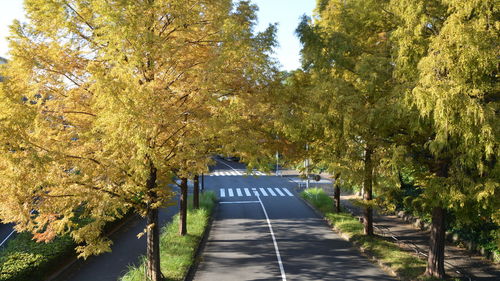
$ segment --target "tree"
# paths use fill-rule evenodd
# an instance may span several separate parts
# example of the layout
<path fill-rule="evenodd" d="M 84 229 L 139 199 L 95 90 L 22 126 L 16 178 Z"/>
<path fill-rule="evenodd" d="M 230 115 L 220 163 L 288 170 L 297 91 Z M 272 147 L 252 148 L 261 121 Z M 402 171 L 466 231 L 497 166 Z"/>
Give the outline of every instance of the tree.
<path fill-rule="evenodd" d="M 364 227 L 366 235 L 373 235 L 372 192 L 375 172 L 380 168 L 379 161 L 386 153 L 386 147 L 391 143 L 386 140 L 397 131 L 398 125 L 395 117 L 399 115 L 400 101 L 392 81 L 393 65 L 391 59 L 391 45 L 388 39 L 388 34 L 394 27 L 391 14 L 387 11 L 388 1 L 337 1 L 318 1 L 314 21 L 305 18 L 296 30 L 303 45 L 302 55 L 304 68 L 311 77 L 312 82 L 311 99 L 315 101 L 314 113 L 318 115 L 319 125 L 323 135 L 315 139 L 322 140 L 312 147 L 319 149 L 323 146 L 323 156 L 331 156 L 325 160 L 335 172 L 341 172 L 346 181 L 363 186 L 365 206 L 364 217 Z"/>
<path fill-rule="evenodd" d="M 422 143 L 426 149 L 419 149 L 420 153 L 415 153 L 420 163 L 424 163 L 428 168 L 429 173 L 422 175 L 420 183 L 425 189 L 423 196 L 432 207 L 431 243 L 426 274 L 439 278 L 444 278 L 444 240 L 446 212 L 451 209 L 465 220 L 465 215 L 477 209 L 487 210 L 494 221 L 500 222 L 497 211 L 499 203 L 497 194 L 499 176 L 498 159 L 499 135 L 498 112 L 499 106 L 497 77 L 498 73 L 498 53 L 499 27 L 496 21 L 499 11 L 495 1 L 425 1 L 413 0 L 404 2 L 392 1 L 392 10 L 400 23 L 393 36 L 396 45 L 395 54 L 398 80 L 406 87 L 409 101 L 425 121 L 420 123 L 426 126 L 422 131 L 427 131 L 427 139 Z"/>
<path fill-rule="evenodd" d="M 183 178 L 187 177 L 186 159 L 195 149 L 197 127 L 208 124 L 199 122 L 219 104 L 220 97 L 232 92 L 244 93 L 251 83 L 241 83 L 243 73 L 248 69 L 239 64 L 242 56 L 258 58 L 261 50 L 231 35 L 247 33 L 255 16 L 244 9 L 249 3 L 243 2 L 233 11 L 231 0 L 191 1 L 145 0 L 141 1 L 27 0 L 25 4 L 30 24 L 13 23 L 10 39 L 12 61 L 5 70 L 10 78 L 0 86 L 0 179 L 6 199 L 0 203 L 0 215 L 4 221 L 17 223 L 17 230 L 31 230 L 39 241 L 49 241 L 57 234 L 69 233 L 78 244 L 77 250 L 82 258 L 108 250 L 112 242 L 101 235 L 104 224 L 121 216 L 128 208 L 147 217 L 147 277 L 152 280 L 160 280 L 158 208 L 168 203 L 174 195 L 166 185 L 171 182 L 175 171 Z M 30 210 L 36 210 L 36 215 L 30 215 Z M 76 217 L 87 223 L 79 224 Z"/>

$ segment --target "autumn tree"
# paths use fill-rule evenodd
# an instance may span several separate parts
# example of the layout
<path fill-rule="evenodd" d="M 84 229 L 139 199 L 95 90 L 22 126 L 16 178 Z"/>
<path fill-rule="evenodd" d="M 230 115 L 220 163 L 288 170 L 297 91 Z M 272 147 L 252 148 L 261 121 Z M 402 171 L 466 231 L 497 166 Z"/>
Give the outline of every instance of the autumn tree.
<path fill-rule="evenodd" d="M 430 244 L 426 274 L 439 278 L 444 278 L 445 223 L 448 211 L 452 211 L 463 220 L 467 218 L 466 214 L 480 209 L 483 215 L 489 214 L 492 220 L 499 224 L 498 209 L 499 174 L 498 159 L 499 138 L 498 53 L 499 29 L 498 21 L 499 9 L 496 1 L 461 1 L 457 0 L 441 1 L 427 1 L 413 0 L 404 2 L 392 0 L 391 9 L 399 22 L 393 36 L 395 44 L 395 61 L 397 68 L 396 77 L 406 90 L 409 103 L 420 115 L 422 120 L 415 131 L 420 131 L 421 149 L 415 149 L 415 137 L 412 146 L 413 155 L 418 164 L 425 165 L 428 172 L 420 176 L 419 183 L 424 189 L 423 196 L 427 204 L 431 206 L 432 220 Z"/>
<path fill-rule="evenodd" d="M 212 94 L 212 100 L 203 100 L 200 104 L 195 100 L 186 102 L 196 104 L 192 110 L 187 111 L 186 119 L 187 127 L 183 140 L 183 148 L 178 150 L 176 157 L 177 161 L 185 164 L 176 171 L 179 178 L 192 179 L 196 190 L 196 176 L 207 171 L 207 166 L 213 163 L 211 156 L 215 154 L 237 154 L 245 158 L 250 169 L 254 166 L 258 166 L 258 161 L 267 149 L 262 148 L 269 145 L 258 141 L 269 136 L 264 124 L 272 121 L 265 116 L 269 105 L 261 102 L 268 96 L 273 86 L 277 83 L 275 78 L 276 72 L 275 62 L 271 57 L 273 48 L 276 44 L 275 38 L 276 26 L 271 24 L 263 32 L 255 32 L 257 6 L 252 4 L 248 1 L 241 1 L 230 13 L 220 31 L 216 49 L 217 57 L 210 72 L 206 74 L 205 79 L 210 82 L 208 88 Z M 181 195 L 182 201 L 180 229 L 181 236 L 186 233 L 187 185 L 181 185 Z"/>
<path fill-rule="evenodd" d="M 251 79 L 242 63 L 261 57 L 257 38 L 254 45 L 230 34 L 246 34 L 256 16 L 237 7 L 249 7 L 246 1 L 234 7 L 230 0 L 190 1 L 146 0 L 140 1 L 26 0 L 28 24 L 15 22 L 11 29 L 10 42 L 11 63 L 1 71 L 10 77 L 0 86 L 0 176 L 5 198 L 0 204 L 0 215 L 4 221 L 17 223 L 16 229 L 34 232 L 36 240 L 47 241 L 60 234 L 69 233 L 78 244 L 77 250 L 82 258 L 109 250 L 111 242 L 101 234 L 105 224 L 121 216 L 128 208 L 147 217 L 147 277 L 152 280 L 160 280 L 158 208 L 167 204 L 174 195 L 168 186 L 175 174 L 185 178 L 190 170 L 186 161 L 197 149 L 195 144 L 205 117 L 219 104 L 221 96 L 234 92 L 243 94 L 250 89 L 251 83 L 240 83 L 241 78 Z M 76 219 L 87 222 L 82 226 Z M 36 210 L 36 215 L 31 215 L 30 210 Z"/>
<path fill-rule="evenodd" d="M 311 145 L 322 152 L 321 155 L 332 171 L 342 174 L 342 178 L 346 181 L 363 186 L 365 206 L 364 216 L 364 230 L 367 235 L 373 235 L 372 192 L 375 182 L 375 175 L 380 168 L 380 160 L 385 157 L 390 137 L 397 133 L 400 100 L 392 80 L 393 64 L 391 60 L 391 45 L 388 39 L 389 33 L 394 27 L 391 14 L 387 11 L 388 1 L 332 1 L 319 1 L 313 19 L 304 18 L 297 31 L 303 45 L 302 54 L 304 71 L 310 76 L 312 86 L 306 92 L 314 107 L 307 109 L 321 133 L 316 139 L 318 143 Z"/>

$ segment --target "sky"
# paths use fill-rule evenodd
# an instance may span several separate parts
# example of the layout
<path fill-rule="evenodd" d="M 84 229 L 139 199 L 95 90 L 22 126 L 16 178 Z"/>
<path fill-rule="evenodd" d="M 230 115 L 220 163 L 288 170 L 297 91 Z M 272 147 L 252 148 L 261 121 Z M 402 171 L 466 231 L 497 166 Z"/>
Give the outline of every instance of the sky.
<path fill-rule="evenodd" d="M 271 23 L 278 23 L 278 29 L 277 38 L 279 45 L 274 56 L 277 58 L 281 65 L 281 69 L 286 70 L 292 70 L 300 67 L 300 53 L 301 46 L 299 41 L 295 34 L 295 30 L 300 20 L 301 16 L 305 14 L 311 16 L 316 0 L 253 0 L 251 1 L 259 6 L 258 18 L 259 20 L 256 31 L 263 31 Z M 0 0 L 0 56 L 8 58 L 8 44 L 5 37 L 9 34 L 9 26 L 14 19 L 25 20 L 23 6 L 23 0 Z"/>

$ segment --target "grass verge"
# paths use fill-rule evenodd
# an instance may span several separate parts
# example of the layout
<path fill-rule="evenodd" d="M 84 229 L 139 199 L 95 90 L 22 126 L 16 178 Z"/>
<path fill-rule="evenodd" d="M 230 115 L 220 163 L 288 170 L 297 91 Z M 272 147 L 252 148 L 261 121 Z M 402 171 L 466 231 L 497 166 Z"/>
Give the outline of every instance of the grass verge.
<path fill-rule="evenodd" d="M 200 197 L 200 209 L 194 210 L 190 205 L 188 210 L 187 223 L 188 234 L 185 236 L 178 236 L 178 225 L 179 217 L 177 214 L 171 223 L 162 228 L 160 239 L 160 249 L 161 271 L 167 280 L 183 280 L 194 260 L 197 249 L 207 227 L 214 207 L 216 202 L 216 197 L 214 192 L 204 192 Z M 145 258 L 143 255 L 139 266 L 133 266 L 129 267 L 129 271 L 119 280 L 123 281 L 142 281 L 147 280 L 145 276 Z"/>
<path fill-rule="evenodd" d="M 311 188 L 302 192 L 301 196 L 315 208 L 322 213 L 332 226 L 350 241 L 364 252 L 373 257 L 383 265 L 398 275 L 401 280 L 426 280 L 422 275 L 424 273 L 426 265 L 425 261 L 401 249 L 395 244 L 380 237 L 368 237 L 363 234 L 363 226 L 361 222 L 350 214 L 344 212 L 336 214 L 333 210 L 333 200 L 320 188 Z"/>

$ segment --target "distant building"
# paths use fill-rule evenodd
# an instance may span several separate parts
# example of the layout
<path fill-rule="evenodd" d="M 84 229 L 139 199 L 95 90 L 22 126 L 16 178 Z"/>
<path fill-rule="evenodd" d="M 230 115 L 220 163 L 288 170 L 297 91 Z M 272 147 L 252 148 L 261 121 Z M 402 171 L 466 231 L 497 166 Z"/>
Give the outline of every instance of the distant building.
<path fill-rule="evenodd" d="M 0 64 L 6 64 L 7 62 L 7 60 L 5 58 L 1 57 L 0 58 Z M 0 82 L 2 82 L 3 78 L 4 77 L 0 76 Z"/>

